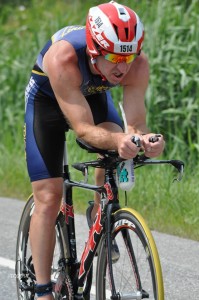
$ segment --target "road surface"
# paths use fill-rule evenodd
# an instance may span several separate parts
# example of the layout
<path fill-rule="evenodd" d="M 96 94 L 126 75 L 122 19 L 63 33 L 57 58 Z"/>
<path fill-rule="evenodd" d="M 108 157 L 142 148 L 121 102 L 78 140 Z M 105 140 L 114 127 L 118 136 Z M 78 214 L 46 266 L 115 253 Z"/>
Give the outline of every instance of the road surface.
<path fill-rule="evenodd" d="M 165 291 L 165 300 L 199 300 L 199 242 L 181 238 L 156 232 L 153 232 L 160 256 L 163 272 Z M 15 274 L 14 270 L 15 264 L 15 251 L 18 226 L 21 213 L 25 203 L 21 201 L 14 199 L 0 198 L 0 284 L 1 288 L 0 293 L 0 300 L 12 300 L 17 299 L 15 283 Z M 86 239 L 87 225 L 85 217 L 80 214 L 77 219 L 77 226 L 80 238 L 79 242 L 83 245 Z M 92 295 L 92 300 L 94 300 L 96 296 Z"/>

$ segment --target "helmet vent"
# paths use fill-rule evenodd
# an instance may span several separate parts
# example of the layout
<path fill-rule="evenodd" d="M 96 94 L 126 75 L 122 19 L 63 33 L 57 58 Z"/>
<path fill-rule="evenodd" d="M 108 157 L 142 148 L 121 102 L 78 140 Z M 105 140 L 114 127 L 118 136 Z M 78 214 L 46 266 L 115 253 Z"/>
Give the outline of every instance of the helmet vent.
<path fill-rule="evenodd" d="M 135 32 L 135 36 L 136 38 L 137 28 L 137 23 L 134 28 Z"/>
<path fill-rule="evenodd" d="M 122 8 L 119 8 L 119 14 L 122 15 L 126 15 L 126 13 L 124 9 L 125 8 L 120 7 Z"/>
<path fill-rule="evenodd" d="M 126 40 L 128 40 L 129 34 L 129 29 L 130 28 L 126 27 L 123 29 L 125 30 Z M 118 38 L 119 40 L 118 26 L 117 27 L 114 23 L 113 25 Z M 135 30 L 136 32 L 136 27 Z"/>
<path fill-rule="evenodd" d="M 125 28 L 126 39 L 128 40 L 129 33 L 129 29 L 127 28 Z"/>
<path fill-rule="evenodd" d="M 119 38 L 118 32 L 118 28 L 114 23 L 113 25 L 117 36 Z"/>

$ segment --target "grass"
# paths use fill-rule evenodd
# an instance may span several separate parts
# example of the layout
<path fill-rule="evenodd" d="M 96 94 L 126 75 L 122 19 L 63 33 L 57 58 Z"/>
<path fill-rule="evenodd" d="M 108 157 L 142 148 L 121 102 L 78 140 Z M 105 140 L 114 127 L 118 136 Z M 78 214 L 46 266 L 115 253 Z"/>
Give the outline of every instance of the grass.
<path fill-rule="evenodd" d="M 198 62 L 199 26 L 199 8 L 197 0 L 187 1 L 171 0 L 134 1 L 133 6 L 134 10 L 140 15 L 145 26 L 145 36 L 144 51 L 148 54 L 150 65 L 150 84 L 146 94 L 147 119 L 151 131 L 164 133 L 166 141 L 165 158 L 175 158 L 185 160 L 185 177 L 181 183 L 172 183 L 173 174 L 168 167 L 152 168 L 148 167 L 137 171 L 136 185 L 129 197 L 129 204 L 141 212 L 153 228 L 163 231 L 199 240 L 198 234 L 199 220 L 199 199 L 198 186 L 199 166 L 198 162 L 199 152 L 199 66 Z M 68 24 L 84 24 L 86 15 L 89 7 L 104 2 L 89 0 L 83 3 L 79 0 L 69 1 L 35 0 L 25 1 L 9 0 L 4 4 L 0 4 L 0 35 L 1 49 L 0 74 L 0 195 L 26 199 L 31 191 L 30 185 L 26 170 L 23 145 L 24 91 L 30 75 L 31 70 L 38 52 L 49 37 L 58 29 Z M 70 133 L 68 139 L 69 149 L 72 161 L 89 160 L 86 152 L 74 147 L 74 135 Z M 74 192 L 76 206 L 79 211 L 84 212 L 87 200 L 94 196 L 89 192 L 85 194 L 79 190 Z M 121 90 L 118 88 L 113 90 L 113 95 L 116 104 L 121 98 Z M 132 6 L 132 0 L 124 0 L 123 4 Z M 76 172 L 72 171 L 72 176 L 78 176 Z"/>

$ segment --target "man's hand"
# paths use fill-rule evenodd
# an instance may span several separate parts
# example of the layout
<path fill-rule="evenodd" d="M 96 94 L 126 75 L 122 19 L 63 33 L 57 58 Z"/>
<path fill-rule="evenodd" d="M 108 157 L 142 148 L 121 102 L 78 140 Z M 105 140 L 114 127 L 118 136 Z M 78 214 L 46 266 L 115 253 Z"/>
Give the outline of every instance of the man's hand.
<path fill-rule="evenodd" d="M 165 142 L 163 136 L 160 134 L 148 133 L 150 134 L 143 135 L 142 138 L 141 142 L 142 144 L 142 148 L 144 152 L 145 156 L 150 157 L 156 157 L 160 155 L 163 151 L 165 146 Z M 153 137 L 157 137 L 154 142 L 149 140 Z"/>
<path fill-rule="evenodd" d="M 120 156 L 121 157 L 125 159 L 130 159 L 136 156 L 140 150 L 140 146 L 139 148 L 133 141 L 132 138 L 132 134 L 126 134 L 122 133 L 119 137 L 117 142 L 118 148 L 118 152 Z"/>
<path fill-rule="evenodd" d="M 160 155 L 163 151 L 164 150 L 165 142 L 163 136 L 160 134 L 151 133 L 143 135 L 135 134 L 134 136 L 139 138 L 141 143 L 141 147 L 139 147 L 134 143 L 133 142 L 132 138 L 132 134 L 127 134 L 121 133 L 123 134 L 119 135 L 118 142 L 117 141 L 118 148 L 118 152 L 121 157 L 126 159 L 130 159 L 136 156 L 140 150 L 144 151 L 145 156 L 150 157 L 156 157 Z M 154 138 L 155 136 L 155 139 L 151 139 Z"/>

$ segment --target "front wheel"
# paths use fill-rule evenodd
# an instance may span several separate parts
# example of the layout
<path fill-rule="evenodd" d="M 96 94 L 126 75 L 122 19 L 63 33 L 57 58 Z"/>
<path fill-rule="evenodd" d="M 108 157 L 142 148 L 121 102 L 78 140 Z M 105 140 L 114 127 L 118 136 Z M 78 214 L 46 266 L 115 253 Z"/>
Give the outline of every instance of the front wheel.
<path fill-rule="evenodd" d="M 141 299 L 164 300 L 164 292 L 162 274 L 159 257 L 155 243 L 151 233 L 143 218 L 137 212 L 132 209 L 122 209 L 113 214 L 112 229 L 112 239 L 115 239 L 119 250 L 119 259 L 112 264 L 113 274 L 113 279 L 111 280 L 109 268 L 107 261 L 107 247 L 106 238 L 104 235 L 99 254 L 97 265 L 96 282 L 96 300 L 114 299 Z M 115 298 L 110 297 L 115 296 Z"/>

